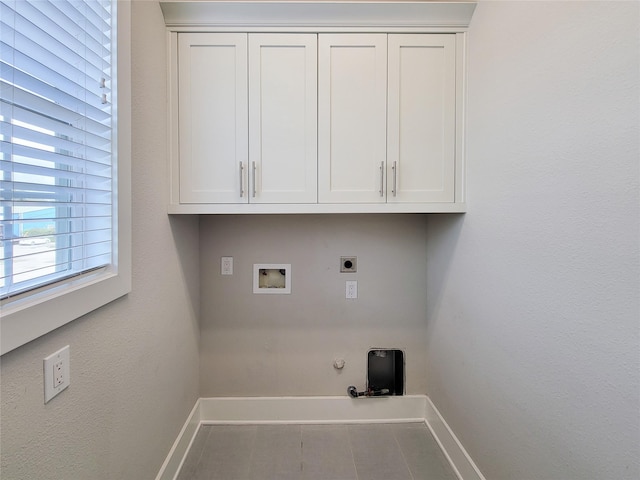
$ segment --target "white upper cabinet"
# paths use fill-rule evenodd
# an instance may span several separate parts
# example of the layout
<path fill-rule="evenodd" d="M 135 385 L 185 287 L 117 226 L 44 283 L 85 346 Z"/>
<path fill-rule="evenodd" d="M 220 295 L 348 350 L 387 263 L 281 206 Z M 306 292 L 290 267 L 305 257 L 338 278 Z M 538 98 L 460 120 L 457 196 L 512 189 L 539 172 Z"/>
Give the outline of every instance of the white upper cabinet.
<path fill-rule="evenodd" d="M 456 93 L 455 34 L 398 34 L 388 36 L 388 96 L 387 129 L 387 202 L 455 202 Z"/>
<path fill-rule="evenodd" d="M 179 35 L 178 67 L 179 83 L 179 149 L 180 203 L 315 203 L 317 199 L 317 57 L 316 34 L 265 34 L 185 33 Z"/>
<path fill-rule="evenodd" d="M 373 203 L 384 202 L 386 187 L 384 187 L 386 152 L 387 34 L 321 34 L 319 40 L 319 128 L 318 168 L 319 172 L 319 202 L 324 203 Z"/>
<path fill-rule="evenodd" d="M 247 200 L 247 193 L 241 190 L 241 165 L 246 165 L 248 157 L 247 64 L 247 34 L 207 33 L 188 33 L 179 35 L 178 51 L 179 92 L 178 96 L 179 112 L 178 130 L 179 134 L 179 203 L 235 203 Z"/>
<path fill-rule="evenodd" d="M 319 186 L 319 201 L 324 203 L 405 203 L 455 202 L 456 85 L 455 70 L 456 34 L 321 34 L 319 40 L 319 148 L 318 152 Z"/>
<path fill-rule="evenodd" d="M 338 2 L 296 0 L 286 1 L 160 1 L 168 37 L 170 213 L 218 214 L 303 213 L 416 213 L 465 211 L 465 180 L 464 143 L 466 31 L 476 3 L 472 2 L 413 0 L 409 2 L 384 1 Z"/>
<path fill-rule="evenodd" d="M 250 34 L 249 39 L 249 141 L 250 203 L 317 203 L 317 36 L 313 34 Z"/>

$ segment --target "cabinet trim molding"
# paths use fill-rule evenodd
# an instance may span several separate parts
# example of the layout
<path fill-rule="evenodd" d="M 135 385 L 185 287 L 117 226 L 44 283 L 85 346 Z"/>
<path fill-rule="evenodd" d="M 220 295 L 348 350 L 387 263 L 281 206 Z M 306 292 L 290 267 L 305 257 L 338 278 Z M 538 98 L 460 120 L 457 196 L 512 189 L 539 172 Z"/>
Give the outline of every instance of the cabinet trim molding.
<path fill-rule="evenodd" d="M 406 1 L 349 1 L 345 2 L 329 1 L 294 1 L 159 1 L 166 24 L 170 29 L 186 31 L 191 28 L 215 27 L 260 28 L 299 28 L 312 27 L 316 32 L 320 27 L 363 28 L 405 28 L 422 27 L 445 28 L 451 31 L 459 31 L 468 27 L 476 5 L 475 1 L 461 2 L 435 2 L 422 0 Z"/>
<path fill-rule="evenodd" d="M 324 203 L 308 204 L 169 204 L 168 209 L 168 214 L 215 214 L 219 215 L 230 214 L 340 214 L 347 213 L 351 214 L 404 213 L 466 213 L 466 203 L 441 202 L 441 203 L 413 203 L 397 204 L 373 203 L 351 204 Z"/>

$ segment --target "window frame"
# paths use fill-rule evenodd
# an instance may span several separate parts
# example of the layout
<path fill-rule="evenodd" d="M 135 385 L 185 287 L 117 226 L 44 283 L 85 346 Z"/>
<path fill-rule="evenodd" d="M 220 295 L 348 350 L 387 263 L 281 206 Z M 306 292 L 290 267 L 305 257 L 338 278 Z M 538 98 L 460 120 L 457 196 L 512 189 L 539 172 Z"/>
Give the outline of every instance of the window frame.
<path fill-rule="evenodd" d="M 115 141 L 113 150 L 117 156 L 113 190 L 116 210 L 114 214 L 113 264 L 95 271 L 57 282 L 48 287 L 34 290 L 0 301 L 0 356 L 15 349 L 129 293 L 131 288 L 131 144 L 131 0 L 118 0 L 116 11 L 116 88 L 113 100 Z"/>

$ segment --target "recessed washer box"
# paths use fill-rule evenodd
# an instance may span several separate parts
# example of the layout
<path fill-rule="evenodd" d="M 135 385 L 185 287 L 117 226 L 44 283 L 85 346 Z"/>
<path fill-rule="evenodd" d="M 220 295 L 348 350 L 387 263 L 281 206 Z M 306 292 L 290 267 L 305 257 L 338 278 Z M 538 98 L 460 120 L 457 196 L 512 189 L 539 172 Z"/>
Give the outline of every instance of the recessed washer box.
<path fill-rule="evenodd" d="M 253 294 L 291 294 L 291 264 L 253 264 Z"/>
<path fill-rule="evenodd" d="M 388 395 L 403 395 L 405 387 L 405 362 L 404 351 L 397 349 L 374 348 L 368 351 L 367 364 L 367 388 L 375 391 L 384 390 L 388 390 Z"/>

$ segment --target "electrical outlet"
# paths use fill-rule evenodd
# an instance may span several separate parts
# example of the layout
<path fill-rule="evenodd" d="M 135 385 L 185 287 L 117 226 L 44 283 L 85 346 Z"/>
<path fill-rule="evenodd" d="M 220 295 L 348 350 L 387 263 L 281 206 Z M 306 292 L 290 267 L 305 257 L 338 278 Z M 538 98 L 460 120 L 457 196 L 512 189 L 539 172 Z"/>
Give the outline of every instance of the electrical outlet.
<path fill-rule="evenodd" d="M 358 295 L 357 288 L 357 281 L 346 281 L 346 298 L 349 299 L 357 299 Z"/>
<path fill-rule="evenodd" d="M 50 355 L 43 360 L 44 386 L 45 403 L 48 403 L 54 397 L 69 386 L 70 382 L 70 362 L 69 345 Z"/>
<path fill-rule="evenodd" d="M 221 257 L 221 275 L 233 275 L 233 257 Z"/>
<path fill-rule="evenodd" d="M 357 257 L 353 256 L 354 257 L 342 256 L 340 258 L 340 273 L 357 273 Z"/>
<path fill-rule="evenodd" d="M 63 374 L 65 367 L 65 362 L 61 359 L 54 363 L 53 368 L 54 376 L 53 380 L 53 384 L 54 388 L 60 387 L 64 382 L 64 374 Z"/>

